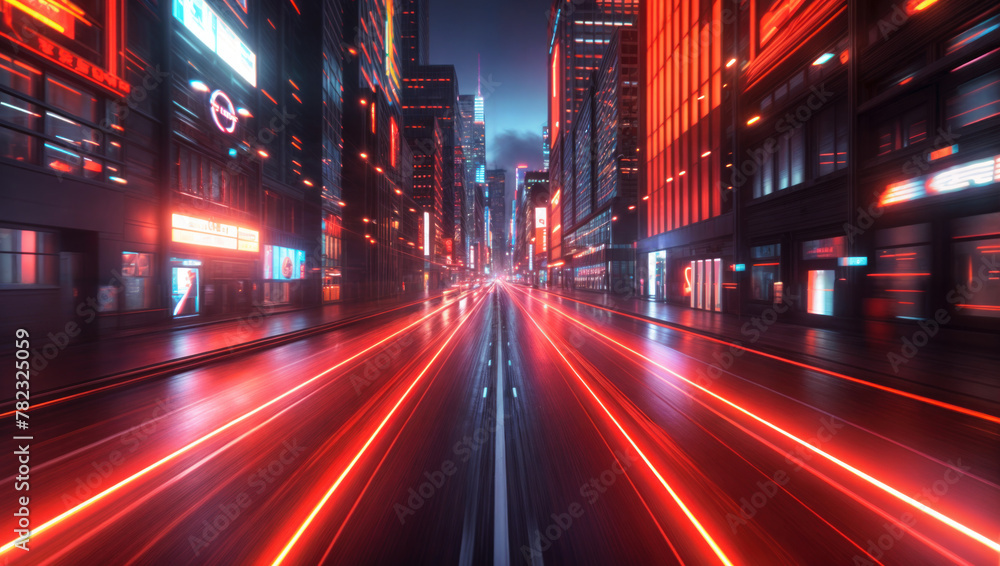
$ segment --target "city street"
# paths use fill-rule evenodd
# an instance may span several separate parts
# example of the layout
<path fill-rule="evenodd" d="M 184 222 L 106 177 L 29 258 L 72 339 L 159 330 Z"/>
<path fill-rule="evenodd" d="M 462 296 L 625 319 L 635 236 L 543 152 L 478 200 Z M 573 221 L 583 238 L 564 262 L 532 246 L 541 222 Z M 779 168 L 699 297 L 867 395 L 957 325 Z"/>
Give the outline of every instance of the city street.
<path fill-rule="evenodd" d="M 722 368 L 726 344 L 499 280 L 485 286 L 428 300 L 303 339 L 223 359 L 192 370 L 35 400 L 30 415 L 31 551 L 21 553 L 8 533 L 2 556 L 15 564 L 554 564 L 996 564 L 1000 551 L 1000 409 L 995 399 L 978 399 L 925 385 L 885 381 L 744 351 Z M 14 494 L 15 477 L 8 465 L 2 492 Z M 12 420 L 13 401 L 6 402 L 3 419 Z M 7 454 L 20 449 L 7 440 Z"/>

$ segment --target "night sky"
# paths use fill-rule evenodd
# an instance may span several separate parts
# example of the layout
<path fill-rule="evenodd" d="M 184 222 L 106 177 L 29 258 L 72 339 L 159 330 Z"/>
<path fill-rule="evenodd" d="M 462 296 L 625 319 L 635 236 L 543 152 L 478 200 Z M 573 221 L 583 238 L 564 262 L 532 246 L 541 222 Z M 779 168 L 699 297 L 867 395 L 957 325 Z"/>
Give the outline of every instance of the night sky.
<path fill-rule="evenodd" d="M 430 0 L 430 64 L 455 64 L 461 94 L 475 94 L 477 79 L 477 52 L 482 56 L 483 95 L 485 99 L 487 168 L 506 168 L 510 178 L 517 163 L 526 163 L 533 171 L 542 167 L 541 130 L 546 121 L 547 105 L 545 94 L 547 86 L 547 17 L 550 0 Z"/>

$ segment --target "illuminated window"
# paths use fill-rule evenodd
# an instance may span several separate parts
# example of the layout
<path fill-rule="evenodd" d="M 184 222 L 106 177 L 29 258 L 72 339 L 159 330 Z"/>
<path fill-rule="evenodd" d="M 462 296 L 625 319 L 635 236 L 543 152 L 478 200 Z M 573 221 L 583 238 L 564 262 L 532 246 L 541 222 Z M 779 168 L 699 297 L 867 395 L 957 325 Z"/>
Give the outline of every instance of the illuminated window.
<path fill-rule="evenodd" d="M 54 233 L 0 228 L 0 286 L 57 285 L 59 260 L 56 237 Z"/>
<path fill-rule="evenodd" d="M 963 315 L 979 317 L 1000 318 L 1000 272 L 997 268 L 997 262 L 1000 257 L 1000 238 L 991 238 L 959 242 L 954 244 L 955 270 L 955 281 L 960 289 L 968 290 L 956 305 L 957 312 Z"/>
<path fill-rule="evenodd" d="M 833 315 L 834 289 L 835 272 L 832 270 L 810 270 L 808 274 L 807 305 L 808 313 L 829 316 Z"/>
<path fill-rule="evenodd" d="M 876 131 L 877 155 L 882 155 L 926 141 L 928 137 L 928 131 L 927 108 L 925 104 L 920 107 L 900 115 L 895 116 L 882 121 L 877 127 Z"/>
<path fill-rule="evenodd" d="M 994 71 L 966 83 L 958 87 L 947 100 L 946 105 L 947 124 L 949 128 L 962 128 L 1000 115 L 1000 71 Z"/>
<path fill-rule="evenodd" d="M 124 285 L 123 291 L 124 295 L 123 308 L 127 311 L 153 308 L 156 295 L 155 280 L 153 276 L 156 255 L 148 253 L 122 252 L 122 277 Z"/>
<path fill-rule="evenodd" d="M 816 140 L 816 170 L 817 176 L 823 176 L 847 167 L 848 119 L 845 104 L 841 102 L 828 107 L 817 116 L 815 136 Z"/>
<path fill-rule="evenodd" d="M 751 265 L 751 299 L 757 301 L 773 302 L 774 298 L 774 284 L 781 281 L 781 271 L 780 258 L 781 248 L 780 244 L 757 246 L 751 249 L 751 256 L 755 262 Z"/>

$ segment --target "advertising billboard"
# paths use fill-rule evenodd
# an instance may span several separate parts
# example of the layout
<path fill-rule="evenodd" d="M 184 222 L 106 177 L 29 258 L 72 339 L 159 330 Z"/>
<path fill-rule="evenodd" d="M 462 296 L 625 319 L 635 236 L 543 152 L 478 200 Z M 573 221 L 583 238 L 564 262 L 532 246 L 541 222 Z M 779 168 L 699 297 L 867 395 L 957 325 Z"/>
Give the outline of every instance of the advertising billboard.
<path fill-rule="evenodd" d="M 264 245 L 264 279 L 283 281 L 303 279 L 305 275 L 305 252 L 284 247 Z"/>
<path fill-rule="evenodd" d="M 174 317 L 195 315 L 199 313 L 200 306 L 199 301 L 199 269 L 196 264 L 200 266 L 200 262 L 184 262 L 192 264 L 179 267 L 172 267 L 171 287 L 172 311 Z"/>

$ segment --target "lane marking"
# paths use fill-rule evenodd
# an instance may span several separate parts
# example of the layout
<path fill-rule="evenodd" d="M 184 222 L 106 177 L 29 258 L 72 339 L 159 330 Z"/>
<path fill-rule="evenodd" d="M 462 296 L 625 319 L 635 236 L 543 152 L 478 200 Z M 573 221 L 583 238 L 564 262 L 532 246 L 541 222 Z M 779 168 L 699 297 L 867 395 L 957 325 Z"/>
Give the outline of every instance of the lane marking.
<path fill-rule="evenodd" d="M 496 406 L 497 424 L 497 433 L 495 437 L 495 450 L 494 507 L 495 511 L 494 524 L 494 566 L 510 566 L 508 520 L 508 506 L 507 493 L 505 435 L 503 381 L 503 372 L 502 365 L 498 363 L 497 372 L 497 402 Z M 498 300 L 497 330 L 498 334 L 497 347 L 497 359 L 502 361 L 502 342 L 499 335 L 503 331 Z"/>

